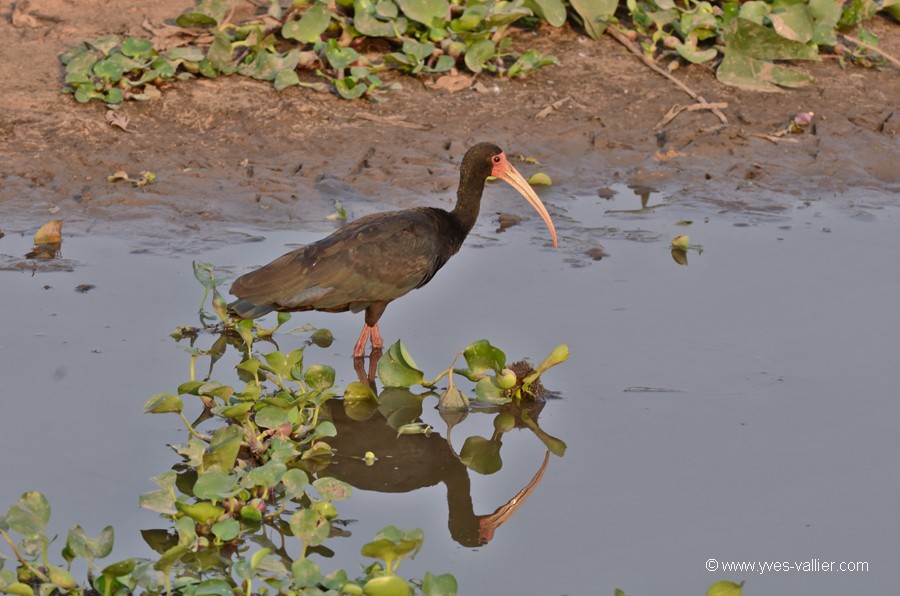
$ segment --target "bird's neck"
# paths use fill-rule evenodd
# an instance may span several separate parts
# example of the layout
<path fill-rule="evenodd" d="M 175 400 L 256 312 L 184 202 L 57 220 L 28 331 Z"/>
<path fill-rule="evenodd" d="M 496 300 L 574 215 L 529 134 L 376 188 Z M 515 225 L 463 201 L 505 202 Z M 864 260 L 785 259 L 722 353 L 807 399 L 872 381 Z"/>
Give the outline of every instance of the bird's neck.
<path fill-rule="evenodd" d="M 457 193 L 457 203 L 451 214 L 454 218 L 464 233 L 467 234 L 474 226 L 479 214 L 481 200 L 485 185 L 485 179 L 473 176 L 463 168 L 460 175 L 460 181 Z"/>

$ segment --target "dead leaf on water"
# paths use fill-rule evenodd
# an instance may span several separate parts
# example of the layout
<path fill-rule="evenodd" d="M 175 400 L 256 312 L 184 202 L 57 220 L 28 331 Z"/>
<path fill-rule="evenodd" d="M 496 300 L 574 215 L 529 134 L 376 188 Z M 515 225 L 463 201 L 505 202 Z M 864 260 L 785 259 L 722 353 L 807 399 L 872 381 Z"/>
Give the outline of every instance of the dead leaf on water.
<path fill-rule="evenodd" d="M 51 244 L 61 244 L 61 229 L 64 219 L 59 219 L 57 220 L 53 220 L 45 224 L 39 229 L 35 235 L 34 240 L 34 245 Z"/>

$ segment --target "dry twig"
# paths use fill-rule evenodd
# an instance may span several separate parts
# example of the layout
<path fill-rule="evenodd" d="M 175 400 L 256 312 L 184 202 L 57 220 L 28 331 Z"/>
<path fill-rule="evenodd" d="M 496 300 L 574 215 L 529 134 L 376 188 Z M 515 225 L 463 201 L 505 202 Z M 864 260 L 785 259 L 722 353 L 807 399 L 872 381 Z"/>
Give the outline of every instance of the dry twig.
<path fill-rule="evenodd" d="M 621 33 L 617 28 L 610 26 L 605 30 L 609 34 L 643 62 L 650 68 L 662 76 L 666 78 L 691 97 L 702 104 L 711 105 L 705 99 L 669 73 L 657 65 L 651 60 L 630 40 Z M 710 111 L 724 124 L 728 123 L 726 116 L 717 108 L 711 108 Z"/>
<path fill-rule="evenodd" d="M 841 34 L 842 37 L 848 41 L 856 45 L 864 48 L 881 56 L 898 68 L 900 68 L 900 60 L 897 59 L 878 48 L 846 34 Z"/>

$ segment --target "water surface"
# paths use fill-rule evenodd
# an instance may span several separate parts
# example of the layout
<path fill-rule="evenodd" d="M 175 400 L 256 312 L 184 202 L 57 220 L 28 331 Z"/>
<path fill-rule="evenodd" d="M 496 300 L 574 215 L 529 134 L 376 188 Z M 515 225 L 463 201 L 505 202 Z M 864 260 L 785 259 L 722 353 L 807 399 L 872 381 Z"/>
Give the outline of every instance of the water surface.
<path fill-rule="evenodd" d="M 514 497 L 539 471 L 547 451 L 529 430 L 516 430 L 504 435 L 501 471 L 488 476 L 455 467 L 435 484 L 389 493 L 361 489 L 338 509 L 351 536 L 329 541 L 336 557 L 321 566 L 356 568 L 360 547 L 387 523 L 425 529 L 425 549 L 400 567 L 405 576 L 453 572 L 463 593 L 610 594 L 616 586 L 631 594 L 698 594 L 718 579 L 746 580 L 748 592 L 772 594 L 888 593 L 898 582 L 897 452 L 900 285 L 896 264 L 899 213 L 894 196 L 866 199 L 808 197 L 767 212 L 680 207 L 678 197 L 648 197 L 653 209 L 641 210 L 641 198 L 623 187 L 613 199 L 544 193 L 560 232 L 560 250 L 552 250 L 540 221 L 506 198 L 500 208 L 529 217 L 499 235 L 488 203 L 472 238 L 429 285 L 390 305 L 380 324 L 387 343 L 401 337 L 428 377 L 447 367 L 457 352 L 475 339 L 488 338 L 511 358 L 539 360 L 558 343 L 568 342 L 573 357 L 543 378 L 562 398 L 548 402 L 540 413 L 541 428 L 569 445 L 564 458 L 551 456 L 540 483 L 488 544 L 472 548 L 451 529 L 449 509 L 467 480 L 473 515 L 488 515 Z M 64 227 L 63 256 L 73 264 L 72 272 L 0 272 L 5 316 L 0 344 L 2 415 L 0 419 L 0 506 L 7 507 L 25 490 L 42 490 L 54 506 L 53 530 L 61 536 L 76 522 L 95 535 L 108 523 L 117 529 L 114 557 L 149 556 L 138 531 L 166 525 L 137 506 L 138 495 L 154 488 L 149 478 L 170 468 L 176 457 L 165 445 L 186 440 L 178 417 L 141 415 L 141 404 L 153 393 L 172 390 L 188 377 L 188 358 L 167 335 L 178 325 L 194 324 L 201 291 L 191 272 L 191 259 L 209 261 L 239 274 L 284 252 L 286 244 L 313 241 L 334 226 L 324 222 L 294 233 L 230 228 L 225 246 L 181 237 L 170 244 L 145 237 L 94 236 Z M 362 323 L 360 315 L 297 314 L 287 328 L 307 322 L 332 329 L 337 340 L 329 349 L 311 349 L 309 359 L 336 367 L 341 386 L 355 379 L 350 354 Z M 722 561 L 866 561 L 869 572 L 709 572 L 704 567 L 710 557 Z M 477 413 L 452 431 L 455 451 L 469 435 L 491 436 L 492 416 Z M 685 232 L 704 249 L 689 251 L 687 267 L 673 261 L 668 240 Z M 0 240 L 0 253 L 20 258 L 30 247 L 30 235 L 9 234 Z M 445 437 L 446 426 L 434 410 L 426 400 L 423 418 Z M 284 350 L 302 345 L 304 336 L 285 333 L 279 341 Z M 597 261 L 586 253 L 600 244 L 609 255 Z M 215 377 L 231 383 L 227 365 L 218 364 Z M 84 294 L 74 291 L 80 283 L 96 286 Z"/>

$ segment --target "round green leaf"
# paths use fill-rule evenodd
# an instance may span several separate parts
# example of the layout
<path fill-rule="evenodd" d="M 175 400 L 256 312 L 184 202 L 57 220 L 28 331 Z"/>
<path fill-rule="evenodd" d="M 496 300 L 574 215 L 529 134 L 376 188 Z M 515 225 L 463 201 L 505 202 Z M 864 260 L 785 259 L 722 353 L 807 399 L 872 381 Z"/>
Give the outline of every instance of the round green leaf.
<path fill-rule="evenodd" d="M 405 15 L 411 19 L 430 27 L 439 26 L 444 23 L 449 13 L 449 3 L 445 0 L 397 0 L 397 3 Z"/>
<path fill-rule="evenodd" d="M 352 494 L 352 487 L 348 484 L 340 480 L 330 477 L 324 477 L 316 480 L 312 483 L 314 488 L 325 498 L 330 501 L 338 501 L 348 499 Z"/>
<path fill-rule="evenodd" d="M 216 470 L 208 470 L 199 473 L 192 490 L 195 497 L 206 500 L 220 501 L 239 492 L 239 490 L 236 486 L 237 478 L 235 475 Z"/>
<path fill-rule="evenodd" d="M 228 542 L 235 539 L 240 534 L 240 523 L 236 520 L 232 518 L 227 518 L 216 523 L 211 527 L 211 531 L 221 542 Z"/>
<path fill-rule="evenodd" d="M 554 27 L 562 27 L 565 23 L 567 15 L 565 6 L 561 0 L 525 0 L 525 6 L 533 11 L 539 17 Z"/>
<path fill-rule="evenodd" d="M 291 571 L 295 585 L 302 588 L 307 587 L 313 587 L 318 585 L 322 577 L 319 567 L 315 562 L 307 558 L 302 558 L 294 561 L 291 567 Z"/>
<path fill-rule="evenodd" d="M 148 58 L 154 54 L 152 40 L 130 37 L 123 42 L 121 49 L 122 53 L 133 58 Z"/>
<path fill-rule="evenodd" d="M 257 412 L 255 419 L 256 424 L 261 428 L 275 428 L 289 421 L 287 411 L 277 406 L 267 405 Z"/>
<path fill-rule="evenodd" d="M 293 535 L 303 542 L 307 547 L 320 545 L 327 538 L 330 531 L 330 523 L 320 514 L 310 509 L 302 509 L 291 516 L 289 524 Z"/>
<path fill-rule="evenodd" d="M 475 42 L 468 46 L 465 55 L 465 65 L 474 73 L 479 73 L 483 70 L 485 62 L 493 58 L 495 51 L 495 46 L 494 42 L 488 39 L 482 39 Z"/>
<path fill-rule="evenodd" d="M 306 10 L 299 21 L 292 21 L 285 23 L 282 29 L 282 34 L 284 38 L 296 40 L 305 43 L 313 43 L 318 41 L 329 25 L 331 17 L 327 9 L 324 5 L 316 3 Z"/>
<path fill-rule="evenodd" d="M 304 375 L 304 379 L 310 388 L 322 390 L 333 386 L 335 379 L 335 371 L 332 367 L 325 365 L 313 365 L 308 367 Z"/>
<path fill-rule="evenodd" d="M 170 393 L 157 393 L 148 399 L 144 406 L 144 413 L 178 413 L 182 411 L 183 407 L 183 403 L 180 397 Z"/>

